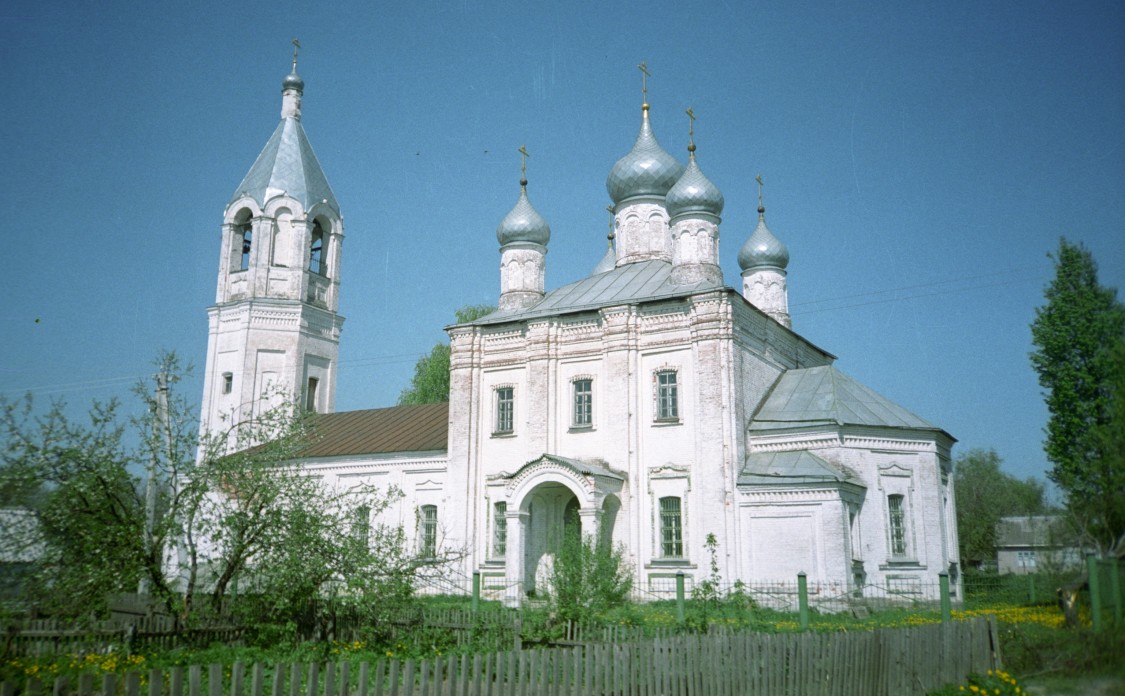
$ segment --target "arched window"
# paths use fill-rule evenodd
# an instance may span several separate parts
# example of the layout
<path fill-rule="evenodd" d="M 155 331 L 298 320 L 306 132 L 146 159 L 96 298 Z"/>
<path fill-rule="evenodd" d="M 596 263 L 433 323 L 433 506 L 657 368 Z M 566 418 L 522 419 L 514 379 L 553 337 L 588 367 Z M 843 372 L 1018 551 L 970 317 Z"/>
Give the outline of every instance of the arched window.
<path fill-rule="evenodd" d="M 324 233 L 319 221 L 315 221 L 310 239 L 309 264 L 309 272 L 320 275 L 327 275 L 327 270 L 324 255 Z"/>

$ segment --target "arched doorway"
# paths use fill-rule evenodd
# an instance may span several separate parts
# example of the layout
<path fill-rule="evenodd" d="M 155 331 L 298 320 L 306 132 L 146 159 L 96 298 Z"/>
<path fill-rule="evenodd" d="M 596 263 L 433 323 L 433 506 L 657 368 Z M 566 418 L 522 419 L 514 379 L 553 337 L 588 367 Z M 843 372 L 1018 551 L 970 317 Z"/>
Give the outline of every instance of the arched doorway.
<path fill-rule="evenodd" d="M 524 553 L 524 591 L 531 597 L 544 591 L 552 573 L 554 561 L 567 538 L 580 538 L 581 530 L 579 511 L 581 507 L 579 499 L 571 489 L 562 483 L 550 481 L 535 486 L 525 497 L 521 507 L 526 514 Z"/>

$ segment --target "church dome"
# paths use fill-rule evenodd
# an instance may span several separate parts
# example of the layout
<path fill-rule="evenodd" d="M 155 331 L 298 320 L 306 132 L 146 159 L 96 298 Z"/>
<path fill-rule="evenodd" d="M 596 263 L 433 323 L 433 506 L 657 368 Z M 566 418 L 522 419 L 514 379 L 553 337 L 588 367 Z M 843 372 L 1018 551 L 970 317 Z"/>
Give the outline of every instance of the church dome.
<path fill-rule="evenodd" d="M 527 196 L 526 187 L 521 187 L 520 197 L 513 209 L 503 218 L 497 229 L 497 238 L 501 246 L 516 243 L 532 243 L 546 246 L 550 237 L 550 229 L 548 223 L 532 206 Z"/>
<path fill-rule="evenodd" d="M 656 139 L 651 127 L 646 103 L 643 109 L 643 116 L 641 128 L 633 147 L 630 152 L 616 162 L 608 176 L 606 184 L 609 195 L 615 204 L 636 196 L 664 196 L 685 171 L 684 165 L 662 149 Z"/>
<path fill-rule="evenodd" d="M 301 77 L 296 72 L 295 66 L 294 70 L 283 79 L 283 91 L 290 90 L 295 90 L 303 93 L 304 83 Z"/>
<path fill-rule="evenodd" d="M 665 206 L 670 217 L 691 213 L 707 213 L 717 217 L 721 214 L 724 204 L 724 198 L 721 192 L 700 170 L 693 155 L 690 159 L 685 172 L 666 195 Z"/>
<path fill-rule="evenodd" d="M 789 254 L 785 245 L 771 233 L 765 222 L 764 213 L 764 208 L 759 208 L 759 221 L 757 227 L 741 248 L 738 255 L 738 262 L 743 271 L 760 267 L 773 267 L 784 270 L 787 266 L 789 261 Z"/>

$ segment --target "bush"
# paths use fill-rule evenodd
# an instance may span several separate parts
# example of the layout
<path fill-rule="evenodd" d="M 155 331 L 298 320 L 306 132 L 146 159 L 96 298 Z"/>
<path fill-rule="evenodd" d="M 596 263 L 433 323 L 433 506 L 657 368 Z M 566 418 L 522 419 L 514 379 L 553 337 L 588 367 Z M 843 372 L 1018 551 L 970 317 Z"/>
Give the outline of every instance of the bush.
<path fill-rule="evenodd" d="M 550 603 L 556 618 L 563 621 L 588 622 L 601 617 L 627 602 L 632 588 L 631 569 L 624 559 L 624 550 L 594 541 L 591 537 L 581 538 L 576 534 L 567 534 L 553 566 L 550 593 Z"/>

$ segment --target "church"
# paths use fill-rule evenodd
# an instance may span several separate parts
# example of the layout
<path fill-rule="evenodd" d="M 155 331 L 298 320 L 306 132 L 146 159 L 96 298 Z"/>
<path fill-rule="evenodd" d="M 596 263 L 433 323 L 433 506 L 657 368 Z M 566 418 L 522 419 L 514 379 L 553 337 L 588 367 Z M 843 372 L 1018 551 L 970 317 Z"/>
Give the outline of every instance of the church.
<path fill-rule="evenodd" d="M 688 589 L 711 574 L 712 546 L 722 580 L 750 589 L 794 585 L 801 572 L 812 595 L 826 601 L 858 597 L 937 598 L 939 574 L 948 573 L 955 597 L 960 595 L 951 450 L 955 440 L 944 431 L 835 369 L 833 356 L 792 329 L 787 300 L 788 249 L 769 229 L 759 200 L 758 223 L 739 251 L 740 282 L 728 287 L 720 270 L 718 241 L 724 197 L 702 171 L 692 142 L 686 164 L 666 152 L 655 137 L 645 99 L 635 142 L 622 158 L 607 158 L 613 225 L 608 251 L 587 278 L 552 290 L 544 286 L 550 227 L 529 200 L 526 177 L 511 211 L 498 211 L 499 289 L 494 313 L 447 328 L 451 345 L 449 403 L 334 412 L 342 318 L 338 313 L 343 230 L 341 210 L 301 124 L 302 80 L 294 69 L 283 81 L 281 121 L 224 210 L 215 303 L 210 308 L 201 429 L 217 429 L 225 414 L 252 415 L 283 393 L 297 395 L 317 416 L 317 438 L 306 447 L 300 465 L 328 482 L 395 486 L 405 494 L 384 521 L 403 525 L 422 557 L 457 551 L 444 592 L 467 592 L 474 573 L 482 578 L 485 594 L 515 605 L 540 590 L 566 529 L 578 529 L 624 550 L 638 598 L 668 598 L 682 572 Z"/>

